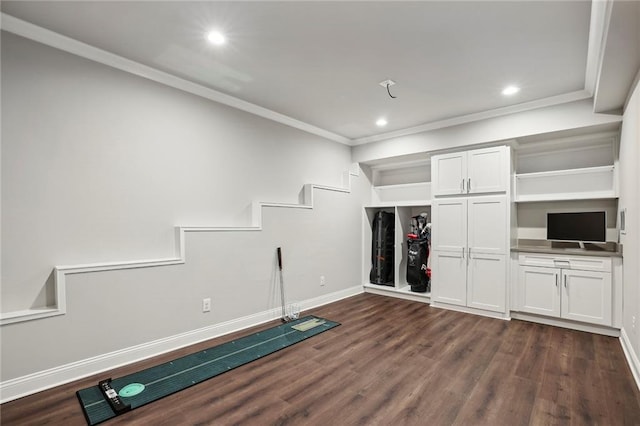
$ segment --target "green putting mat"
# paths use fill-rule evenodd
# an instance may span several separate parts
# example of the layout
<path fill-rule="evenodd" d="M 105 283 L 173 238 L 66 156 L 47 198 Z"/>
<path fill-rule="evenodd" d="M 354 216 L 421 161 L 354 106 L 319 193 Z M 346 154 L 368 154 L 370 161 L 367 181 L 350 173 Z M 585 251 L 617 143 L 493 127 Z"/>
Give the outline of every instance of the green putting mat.
<path fill-rule="evenodd" d="M 134 409 L 211 378 L 237 367 L 258 359 L 340 325 L 341 324 L 313 316 L 303 318 L 262 331 L 189 355 L 125 376 L 113 379 L 110 384 L 113 389 L 121 398 L 122 402 Z M 97 385 L 76 392 L 89 425 L 94 425 L 112 418 L 117 415 Z"/>

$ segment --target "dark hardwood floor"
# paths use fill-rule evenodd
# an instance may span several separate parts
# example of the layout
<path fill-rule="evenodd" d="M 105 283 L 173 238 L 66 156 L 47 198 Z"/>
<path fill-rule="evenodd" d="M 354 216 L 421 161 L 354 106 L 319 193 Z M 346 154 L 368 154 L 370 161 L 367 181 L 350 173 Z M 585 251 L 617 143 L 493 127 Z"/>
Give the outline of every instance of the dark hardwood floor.
<path fill-rule="evenodd" d="M 503 321 L 432 308 L 424 304 L 368 294 L 364 294 L 306 312 L 343 323 L 339 327 L 109 421 L 105 425 L 428 425 L 640 425 L 640 395 L 627 365 L 618 339 L 520 321 Z M 94 384 L 105 377 L 118 377 L 274 325 L 276 321 L 104 373 L 4 404 L 0 408 L 2 425 L 86 425 L 75 391 Z"/>

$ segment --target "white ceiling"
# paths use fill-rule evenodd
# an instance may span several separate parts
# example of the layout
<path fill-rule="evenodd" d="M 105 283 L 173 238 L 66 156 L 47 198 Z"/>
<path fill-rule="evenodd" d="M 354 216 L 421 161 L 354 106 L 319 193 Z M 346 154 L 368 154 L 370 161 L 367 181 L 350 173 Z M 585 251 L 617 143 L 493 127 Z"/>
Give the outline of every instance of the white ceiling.
<path fill-rule="evenodd" d="M 337 135 L 334 139 L 351 145 L 384 138 L 384 133 L 441 122 L 451 122 L 465 116 L 503 111 L 517 104 L 529 103 L 533 106 L 592 96 L 585 88 L 585 77 L 594 58 L 588 57 L 591 10 L 591 1 L 473 1 L 385 2 L 321 2 L 257 2 L 113 1 L 109 2 L 3 1 L 1 7 L 3 13 L 272 111 Z M 204 40 L 208 29 L 219 28 L 227 33 L 228 43 L 219 49 Z M 517 84 L 523 89 L 514 97 L 503 97 L 500 90 L 508 84 Z M 393 100 L 378 83 L 389 78 L 398 83 L 390 88 Z M 376 119 L 383 116 L 390 122 L 383 130 L 375 126 Z"/>

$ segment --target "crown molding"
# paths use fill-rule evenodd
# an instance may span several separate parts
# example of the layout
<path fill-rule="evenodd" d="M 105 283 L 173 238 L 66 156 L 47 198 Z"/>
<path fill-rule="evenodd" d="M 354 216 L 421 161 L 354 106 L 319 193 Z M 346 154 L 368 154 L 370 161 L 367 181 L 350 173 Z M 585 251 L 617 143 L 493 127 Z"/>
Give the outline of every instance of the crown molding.
<path fill-rule="evenodd" d="M 1 29 L 72 54 L 151 80 L 279 123 L 336 142 L 349 146 L 355 146 L 463 124 L 556 105 L 591 98 L 597 90 L 597 80 L 601 67 L 608 23 L 611 11 L 611 0 L 607 0 L 593 3 L 584 89 L 564 94 L 480 112 L 459 116 L 385 133 L 351 139 L 282 114 L 170 74 L 128 59 L 19 19 L 5 13 L 1 14 Z"/>
<path fill-rule="evenodd" d="M 593 95 L 595 94 L 604 56 L 604 48 L 610 20 L 612 8 L 612 2 L 608 0 L 603 1 L 592 1 L 590 26 L 585 77 L 585 89 Z"/>
<path fill-rule="evenodd" d="M 592 96 L 587 90 L 579 90 L 573 92 L 514 105 L 446 119 L 400 130 L 366 137 L 355 139 L 352 142 L 353 145 L 360 145 L 419 133 L 468 123 L 512 114 L 557 105 L 591 98 Z"/>
<path fill-rule="evenodd" d="M 140 77 L 202 97 L 279 123 L 300 130 L 346 145 L 351 145 L 351 139 L 345 137 L 254 104 L 167 73 L 57 33 L 19 19 L 2 12 L 0 26 L 3 30 L 37 42 L 129 73 Z"/>

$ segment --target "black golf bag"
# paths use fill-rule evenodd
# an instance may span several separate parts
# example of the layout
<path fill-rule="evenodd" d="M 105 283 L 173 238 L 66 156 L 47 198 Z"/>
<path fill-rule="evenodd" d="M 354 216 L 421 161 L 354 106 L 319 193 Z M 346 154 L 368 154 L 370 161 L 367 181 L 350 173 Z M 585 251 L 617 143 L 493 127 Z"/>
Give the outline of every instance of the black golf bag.
<path fill-rule="evenodd" d="M 372 240 L 372 268 L 370 274 L 370 283 L 377 284 L 394 286 L 394 245 L 395 217 L 393 213 L 382 211 L 377 211 L 373 219 Z"/>
<path fill-rule="evenodd" d="M 408 256 L 407 263 L 407 273 L 406 278 L 407 282 L 411 287 L 411 291 L 416 292 L 426 292 L 430 291 L 430 275 L 428 265 L 429 248 L 430 238 L 430 231 L 427 225 L 427 218 L 425 213 L 421 215 L 413 217 L 411 224 L 411 232 L 408 236 L 407 245 Z"/>

